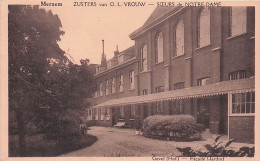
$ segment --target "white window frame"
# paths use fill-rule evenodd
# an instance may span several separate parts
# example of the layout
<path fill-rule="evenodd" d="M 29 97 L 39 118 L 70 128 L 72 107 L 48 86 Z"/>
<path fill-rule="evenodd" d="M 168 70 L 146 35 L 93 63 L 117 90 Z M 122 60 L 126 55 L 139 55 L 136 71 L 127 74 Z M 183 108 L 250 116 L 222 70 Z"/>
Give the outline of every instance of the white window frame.
<path fill-rule="evenodd" d="M 121 75 L 123 74 L 119 75 L 119 80 L 118 78 L 119 84 L 119 92 L 123 92 L 123 75 Z"/>
<path fill-rule="evenodd" d="M 198 79 L 197 82 L 198 87 L 199 86 L 203 86 L 209 84 L 210 84 L 210 77 L 206 77 L 204 78 Z"/>
<path fill-rule="evenodd" d="M 141 57 L 141 71 L 147 71 L 147 45 L 145 44 L 141 49 L 141 55 L 140 53 Z"/>
<path fill-rule="evenodd" d="M 108 95 L 109 95 L 109 81 L 107 80 L 105 80 L 105 94 Z"/>
<path fill-rule="evenodd" d="M 99 85 L 99 96 L 103 96 L 102 86 L 102 82 L 100 82 Z"/>
<path fill-rule="evenodd" d="M 199 15 L 198 21 L 199 19 L 198 25 L 199 23 L 198 32 L 198 42 L 199 40 L 198 45 L 200 47 L 202 47 L 210 45 L 210 23 L 211 25 L 210 20 L 211 20 L 210 15 L 210 9 L 208 7 L 204 7 L 206 8 L 203 8 Z"/>
<path fill-rule="evenodd" d="M 230 109 L 230 116 L 254 116 L 255 114 L 255 93 L 254 91 L 252 92 L 240 93 L 235 93 L 231 94 L 230 101 L 231 101 L 230 106 L 231 104 Z M 234 103 L 234 102 L 233 98 L 234 99 L 233 95 L 243 95 L 240 97 L 244 99 L 244 101 L 240 100 L 242 99 L 238 100 L 241 102 L 237 103 L 238 102 Z M 234 113 L 233 110 L 233 106 L 235 105 L 239 105 L 240 113 Z M 254 112 L 246 113 L 246 112 L 248 105 L 249 104 L 250 106 L 250 111 L 252 111 L 252 107 L 254 106 Z M 250 95 L 250 99 L 248 102 L 247 98 L 247 94 L 249 93 Z M 243 105 L 244 105 L 245 111 L 245 112 L 241 113 Z M 254 93 L 254 103 L 252 100 L 253 96 L 253 92 Z"/>
<path fill-rule="evenodd" d="M 112 77 L 111 80 L 111 94 L 114 94 L 115 92 L 115 77 Z"/>
<path fill-rule="evenodd" d="M 231 22 L 230 23 L 230 27 L 231 33 L 230 33 L 232 37 L 235 36 L 237 36 L 243 34 L 247 32 L 247 7 L 239 6 L 235 6 L 237 7 L 232 7 L 230 8 L 231 12 L 230 11 L 231 19 L 230 17 Z"/>
<path fill-rule="evenodd" d="M 175 38 L 176 56 L 184 55 L 184 25 L 183 20 L 180 20 L 176 27 L 175 34 Z"/>
<path fill-rule="evenodd" d="M 156 53 L 155 60 L 155 64 L 163 62 L 163 36 L 162 32 L 159 32 L 156 37 Z"/>
<path fill-rule="evenodd" d="M 134 89 L 134 80 L 135 82 L 134 77 L 134 71 L 135 70 L 129 72 L 129 89 Z"/>

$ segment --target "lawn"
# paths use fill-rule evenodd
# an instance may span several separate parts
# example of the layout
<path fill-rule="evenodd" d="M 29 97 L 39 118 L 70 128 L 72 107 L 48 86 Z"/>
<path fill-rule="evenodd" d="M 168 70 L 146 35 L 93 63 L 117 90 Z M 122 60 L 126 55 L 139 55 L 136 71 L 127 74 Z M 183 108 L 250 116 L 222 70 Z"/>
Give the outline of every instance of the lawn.
<path fill-rule="evenodd" d="M 27 135 L 26 138 L 26 145 L 27 157 L 48 157 L 55 156 L 68 152 L 76 150 L 87 147 L 91 145 L 95 142 L 97 141 L 97 137 L 90 135 L 86 135 L 82 137 L 81 142 L 75 145 L 66 146 L 62 146 L 58 144 L 57 145 L 55 140 L 45 140 L 43 134 L 37 134 L 33 135 Z M 18 135 L 13 135 L 9 136 L 9 157 L 19 157 L 19 142 Z"/>

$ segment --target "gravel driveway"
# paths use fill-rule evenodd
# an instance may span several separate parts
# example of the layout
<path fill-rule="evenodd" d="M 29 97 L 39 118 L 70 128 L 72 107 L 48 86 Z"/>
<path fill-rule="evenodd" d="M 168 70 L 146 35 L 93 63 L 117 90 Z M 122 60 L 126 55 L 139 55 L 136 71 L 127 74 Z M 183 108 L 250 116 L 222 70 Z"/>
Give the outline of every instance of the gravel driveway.
<path fill-rule="evenodd" d="M 67 156 L 71 157 L 76 156 L 91 157 L 117 157 L 121 156 L 128 157 L 128 156 L 141 157 L 164 156 L 169 156 L 173 155 L 175 156 L 180 154 L 176 148 L 176 147 L 180 147 L 184 148 L 189 146 L 195 149 L 203 149 L 203 145 L 209 143 L 213 143 L 216 136 L 205 132 L 203 135 L 203 141 L 183 142 L 167 141 L 151 139 L 139 135 L 135 135 L 135 129 L 127 129 L 107 127 L 99 127 L 95 126 L 90 128 L 88 131 L 89 134 L 97 136 L 98 141 L 91 146 L 86 148 L 68 153 L 61 155 L 63 157 Z M 252 144 L 232 143 L 230 147 L 235 149 L 239 147 L 246 146 L 250 147 L 255 146 Z M 221 139 L 227 140 L 227 135 Z"/>

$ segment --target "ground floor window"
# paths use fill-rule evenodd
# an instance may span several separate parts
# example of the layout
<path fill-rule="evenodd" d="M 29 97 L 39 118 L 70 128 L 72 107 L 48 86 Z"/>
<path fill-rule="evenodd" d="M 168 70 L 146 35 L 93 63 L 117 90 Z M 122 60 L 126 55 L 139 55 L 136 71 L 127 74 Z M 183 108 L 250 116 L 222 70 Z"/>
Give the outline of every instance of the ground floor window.
<path fill-rule="evenodd" d="M 124 111 L 124 107 L 122 107 L 124 106 L 120 107 L 120 118 L 123 119 L 124 119 L 125 116 Z"/>
<path fill-rule="evenodd" d="M 255 113 L 255 92 L 248 92 L 246 93 L 242 93 L 232 94 L 232 111 L 231 109 L 232 114 L 250 114 Z"/>
<path fill-rule="evenodd" d="M 155 103 L 153 103 L 152 108 L 152 114 L 155 115 L 159 115 L 164 114 L 163 103 L 163 101 L 158 101 Z"/>
<path fill-rule="evenodd" d="M 131 117 L 132 119 L 135 118 L 136 114 L 136 110 L 134 105 L 131 105 L 130 108 L 131 113 Z"/>
<path fill-rule="evenodd" d="M 110 112 L 109 108 L 106 108 L 105 111 L 105 116 L 106 120 L 110 120 Z"/>

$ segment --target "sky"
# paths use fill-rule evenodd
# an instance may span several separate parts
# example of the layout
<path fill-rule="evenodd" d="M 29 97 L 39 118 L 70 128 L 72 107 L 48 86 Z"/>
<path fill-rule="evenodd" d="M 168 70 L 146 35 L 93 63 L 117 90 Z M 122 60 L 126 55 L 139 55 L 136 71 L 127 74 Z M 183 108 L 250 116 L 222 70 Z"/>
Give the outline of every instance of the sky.
<path fill-rule="evenodd" d="M 156 6 L 136 7 L 74 7 L 71 5 L 64 5 L 61 7 L 43 7 L 48 10 L 51 9 L 53 13 L 58 15 L 61 21 L 62 25 L 62 30 L 65 31 L 65 35 L 61 37 L 61 41 L 59 43 L 60 47 L 66 52 L 73 57 L 74 63 L 79 63 L 80 60 L 86 58 L 90 59 L 90 63 L 99 64 L 101 59 L 102 49 L 102 39 L 104 39 L 105 45 L 105 52 L 107 59 L 112 58 L 117 44 L 120 52 L 135 44 L 134 41 L 129 38 L 129 34 L 131 33 L 143 25 L 146 20 L 150 15 Z"/>

